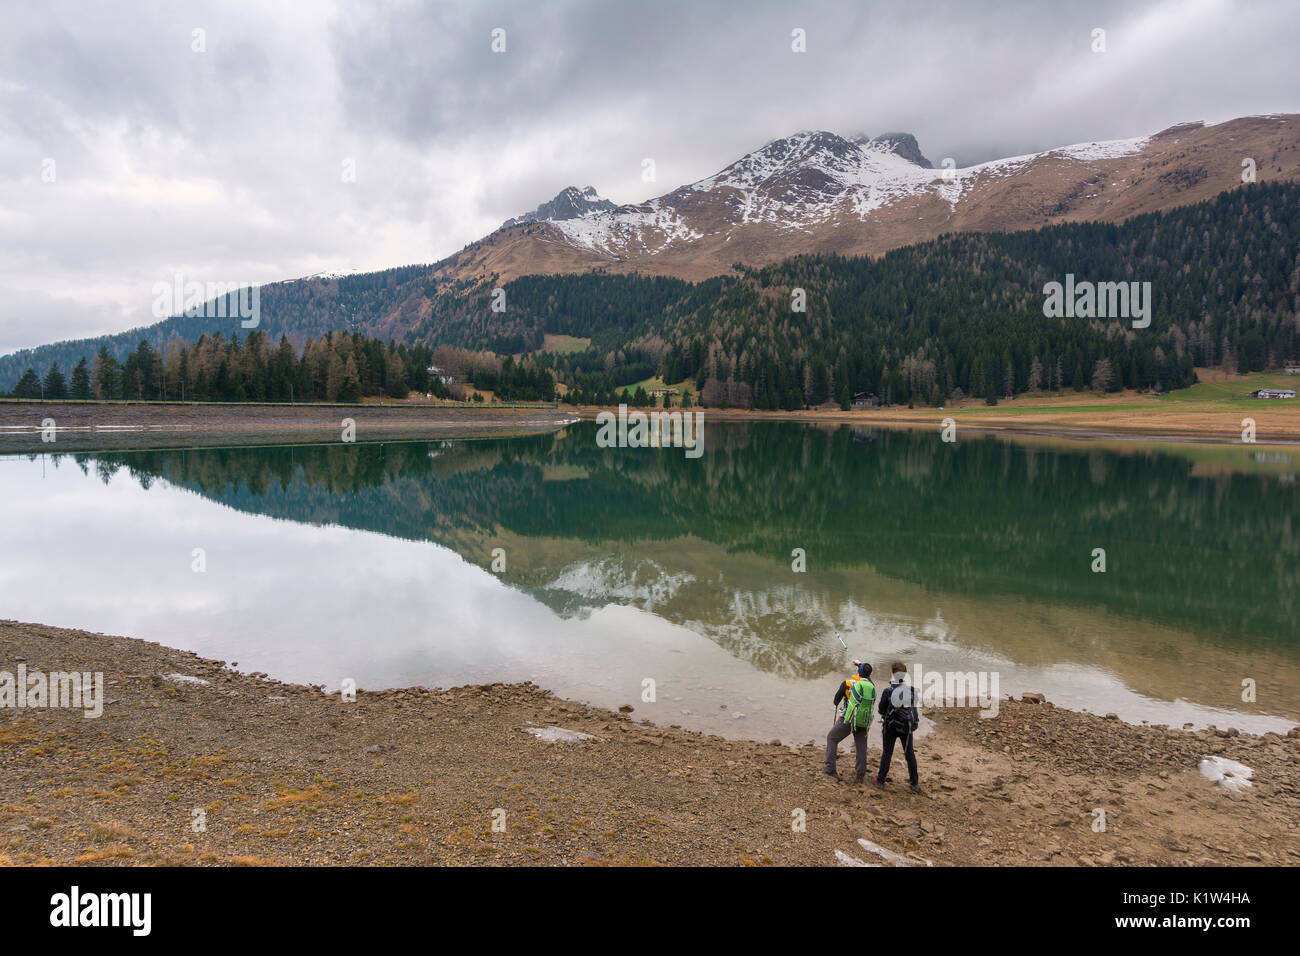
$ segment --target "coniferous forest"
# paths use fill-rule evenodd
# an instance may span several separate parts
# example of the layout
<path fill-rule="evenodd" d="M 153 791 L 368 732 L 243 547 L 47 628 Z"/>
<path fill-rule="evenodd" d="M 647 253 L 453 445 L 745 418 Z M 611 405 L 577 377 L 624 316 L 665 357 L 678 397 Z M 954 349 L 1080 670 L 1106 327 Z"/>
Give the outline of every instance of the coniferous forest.
<path fill-rule="evenodd" d="M 596 396 L 656 374 L 671 384 L 690 379 L 706 403 L 791 409 L 830 401 L 846 408 L 854 395 L 867 394 L 887 403 L 939 404 L 965 395 L 990 402 L 1035 390 L 1179 389 L 1195 382 L 1195 366 L 1221 366 L 1241 373 L 1277 367 L 1300 356 L 1300 185 L 1280 184 L 1230 191 L 1207 203 L 1136 217 L 1123 224 L 1079 223 L 1006 234 L 961 233 L 892 251 L 879 259 L 807 256 L 694 284 L 656 277 L 590 275 L 530 276 L 504 285 L 509 308 L 493 316 L 485 288 L 443 298 L 428 323 L 411 329 L 412 342 L 434 334 L 465 347 L 491 347 L 505 336 L 512 348 L 538 348 L 547 332 L 591 338 L 590 351 L 540 357 L 577 396 Z M 1048 318 L 1043 314 L 1044 285 L 1071 275 L 1089 282 L 1151 282 L 1150 327 L 1135 330 L 1127 318 Z M 803 290 L 805 311 L 793 310 L 795 290 Z"/>
<path fill-rule="evenodd" d="M 416 267 L 330 281 L 330 285 L 285 282 L 263 297 L 263 326 L 243 340 L 216 330 L 180 339 L 181 328 L 155 326 L 156 348 L 144 336 L 126 352 L 121 337 L 59 344 L 50 364 L 30 362 L 40 351 L 0 358 L 0 382 L 15 380 L 14 397 L 183 398 L 205 400 L 357 400 L 366 395 L 404 396 L 410 389 L 445 394 L 444 381 L 425 372 L 438 345 L 469 351 L 464 380 L 506 399 L 551 398 L 554 382 L 566 385 L 569 402 L 609 402 L 628 386 L 655 376 L 674 384 L 688 380 L 706 405 L 793 409 L 830 402 L 846 409 L 857 395 L 892 404 L 940 405 L 965 396 L 990 402 L 1037 390 L 1172 390 L 1193 384 L 1197 365 L 1260 372 L 1300 358 L 1300 184 L 1260 184 L 1223 193 L 1209 202 L 1134 218 L 1122 224 L 1076 223 L 1006 234 L 962 233 L 895 250 L 877 259 L 808 255 L 691 284 L 674 278 L 602 274 L 527 276 L 503 284 L 505 311 L 492 310 L 495 281 L 442 283 Z M 1043 286 L 1068 276 L 1082 282 L 1151 283 L 1150 326 L 1134 329 L 1129 318 L 1046 317 Z M 586 350 L 562 353 L 541 351 L 547 333 L 589 339 Z M 326 332 L 295 347 L 301 327 L 318 330 L 332 322 L 371 331 Z M 171 319 L 193 334 L 200 319 Z"/>
<path fill-rule="evenodd" d="M 220 332 L 201 336 L 190 346 L 173 340 L 162 352 L 143 340 L 121 363 L 103 346 L 91 358 L 81 357 L 66 380 L 56 363 L 41 379 L 29 368 L 11 394 L 16 398 L 132 400 L 356 402 L 369 395 L 404 399 L 412 390 L 429 391 L 444 397 L 451 394 L 438 378 L 427 374 L 433 350 L 426 347 L 386 343 L 354 333 L 328 333 L 318 339 L 308 339 L 299 352 L 283 336 L 275 345 L 264 332 L 254 331 L 241 341 L 237 335 L 226 339 Z"/>

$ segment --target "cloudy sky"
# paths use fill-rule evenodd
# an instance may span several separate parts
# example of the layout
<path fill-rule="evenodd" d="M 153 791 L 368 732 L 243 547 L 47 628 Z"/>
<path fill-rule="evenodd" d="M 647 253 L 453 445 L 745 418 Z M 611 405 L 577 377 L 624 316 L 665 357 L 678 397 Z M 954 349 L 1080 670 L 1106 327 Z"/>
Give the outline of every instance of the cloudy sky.
<path fill-rule="evenodd" d="M 1300 110 L 1300 6 L 1295 0 L 1150 2 L 764 2 L 760 0 L 447 0 L 443 2 L 211 2 L 124 0 L 102 3 L 8 4 L 0 45 L 0 351 L 151 323 L 151 286 L 173 278 L 261 283 L 324 271 L 364 270 L 438 260 L 571 184 L 592 185 L 615 202 L 638 202 L 714 172 L 767 141 L 804 128 L 843 134 L 910 131 L 933 161 L 952 156 L 960 166 L 1070 143 L 1147 134 L 1178 122 Z M 657 183 L 641 181 L 644 158 L 656 160 Z M 806 31 L 806 53 L 790 49 L 794 29 Z M 1106 30 L 1104 54 L 1091 50 L 1096 28 Z M 504 30 L 505 52 L 491 49 L 497 28 Z"/>

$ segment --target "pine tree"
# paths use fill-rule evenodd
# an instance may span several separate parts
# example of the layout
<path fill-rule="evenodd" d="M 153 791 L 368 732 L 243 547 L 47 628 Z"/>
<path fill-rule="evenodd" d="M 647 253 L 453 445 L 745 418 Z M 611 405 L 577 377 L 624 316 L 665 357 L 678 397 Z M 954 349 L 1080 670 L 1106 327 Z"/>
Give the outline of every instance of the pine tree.
<path fill-rule="evenodd" d="M 29 367 L 24 373 L 16 385 L 12 393 L 13 398 L 30 399 L 40 399 L 42 395 L 42 385 L 34 370 Z"/>
<path fill-rule="evenodd" d="M 92 396 L 92 392 L 87 359 L 83 356 L 74 367 L 70 381 L 70 394 L 73 399 L 82 400 L 89 400 Z"/>
<path fill-rule="evenodd" d="M 44 379 L 43 386 L 44 398 L 49 399 L 67 399 L 67 383 L 57 363 L 51 365 Z"/>
<path fill-rule="evenodd" d="M 92 380 L 92 385 L 96 398 L 108 400 L 119 397 L 119 363 L 109 352 L 106 346 L 102 346 L 94 360 Z"/>

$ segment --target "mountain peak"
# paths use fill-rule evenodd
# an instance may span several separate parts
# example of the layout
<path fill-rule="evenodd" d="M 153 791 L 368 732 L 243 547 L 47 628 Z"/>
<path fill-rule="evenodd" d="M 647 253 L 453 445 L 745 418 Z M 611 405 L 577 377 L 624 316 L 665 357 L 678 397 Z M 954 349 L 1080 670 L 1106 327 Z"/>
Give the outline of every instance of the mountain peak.
<path fill-rule="evenodd" d="M 747 156 L 746 158 L 761 156 L 781 161 L 806 158 L 810 154 L 819 150 L 823 150 L 837 157 L 845 157 L 857 152 L 853 143 L 834 133 L 822 130 L 807 130 L 771 141 Z"/>
<path fill-rule="evenodd" d="M 922 168 L 928 169 L 933 168 L 932 163 L 921 153 L 918 142 L 913 134 L 901 132 L 888 132 L 869 138 L 864 134 L 852 138 L 852 142 L 858 145 L 877 145 Z"/>
<path fill-rule="evenodd" d="M 589 185 L 580 189 L 575 186 L 569 186 L 559 192 L 551 201 L 543 203 L 535 210 L 510 219 L 503 224 L 503 228 L 534 222 L 545 221 L 555 222 L 582 218 L 594 212 L 604 212 L 616 208 L 615 203 L 600 197 L 594 187 Z"/>

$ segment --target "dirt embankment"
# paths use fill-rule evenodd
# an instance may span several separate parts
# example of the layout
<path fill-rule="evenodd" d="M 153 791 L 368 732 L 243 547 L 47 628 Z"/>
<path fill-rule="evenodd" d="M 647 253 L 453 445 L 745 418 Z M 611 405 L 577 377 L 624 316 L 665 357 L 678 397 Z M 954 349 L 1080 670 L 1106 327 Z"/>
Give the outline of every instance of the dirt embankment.
<path fill-rule="evenodd" d="M 353 423 L 350 440 L 361 442 L 377 440 L 395 441 L 525 433 L 554 429 L 577 418 L 568 408 L 548 406 L 446 405 L 422 403 L 340 405 L 240 404 L 196 404 L 133 402 L 0 402 L 0 452 L 68 452 L 122 448 L 159 448 L 344 441 L 345 419 Z M 45 430 L 46 420 L 53 420 L 54 432 Z"/>
<path fill-rule="evenodd" d="M 1083 406 L 1057 409 L 1027 401 L 1020 407 L 994 408 L 978 407 L 938 409 L 892 407 L 846 410 L 822 408 L 786 412 L 703 408 L 706 422 L 793 421 L 824 425 L 845 425 L 886 428 L 928 428 L 938 431 L 945 419 L 952 418 L 960 434 L 961 430 L 1080 439 L 1170 440 L 1218 444 L 1242 444 L 1242 416 L 1249 415 L 1257 424 L 1256 444 L 1300 444 L 1300 405 L 1262 401 L 1248 408 L 1209 409 L 1190 404 L 1136 408 L 1108 408 L 1104 400 Z M 599 413 L 616 409 L 580 405 L 575 410 L 583 420 L 594 420 Z"/>
<path fill-rule="evenodd" d="M 1296 864 L 1300 859 L 1300 738 L 1232 736 L 1138 727 L 1040 704 L 1004 701 L 997 718 L 981 719 L 972 711 L 936 711 L 937 731 L 918 743 L 923 790 L 910 792 L 899 760 L 884 791 L 822 777 L 820 747 L 733 741 L 639 722 L 630 716 L 559 699 L 531 684 L 360 692 L 352 704 L 312 687 L 280 684 L 153 643 L 35 625 L 0 621 L 0 669 L 103 671 L 106 703 L 98 720 L 67 709 L 0 709 L 0 862 L 142 864 L 836 864 L 837 850 L 857 859 L 890 865 L 859 838 L 911 862 L 942 864 Z M 1198 775 L 1197 761 L 1215 753 L 1254 768 L 1254 787 L 1233 793 Z M 848 779 L 853 759 L 845 754 L 839 770 Z"/>
<path fill-rule="evenodd" d="M 579 419 L 592 420 L 606 408 L 591 406 L 554 406 L 450 405 L 422 402 L 353 405 L 211 404 L 128 402 L 0 402 L 0 451 L 36 452 L 327 442 L 341 441 L 345 418 L 355 422 L 355 441 L 389 441 L 520 434 L 555 428 Z M 877 408 L 847 411 L 825 408 L 788 412 L 703 408 L 707 421 L 797 421 L 817 424 L 937 429 L 950 416 L 960 429 L 1085 439 L 1162 439 L 1241 445 L 1243 414 L 1256 421 L 1258 445 L 1300 443 L 1300 405 L 1263 401 L 1245 408 L 1209 407 L 1192 403 L 1117 407 L 1113 402 L 1084 398 L 1060 408 L 1030 398 L 1004 408 L 975 406 L 946 409 Z M 49 418 L 55 422 L 52 442 L 43 426 Z"/>

